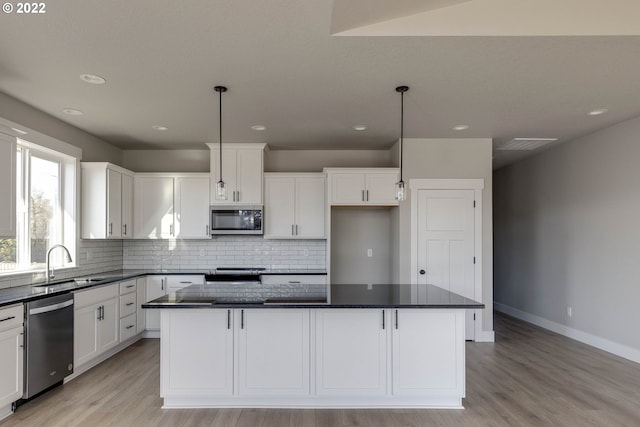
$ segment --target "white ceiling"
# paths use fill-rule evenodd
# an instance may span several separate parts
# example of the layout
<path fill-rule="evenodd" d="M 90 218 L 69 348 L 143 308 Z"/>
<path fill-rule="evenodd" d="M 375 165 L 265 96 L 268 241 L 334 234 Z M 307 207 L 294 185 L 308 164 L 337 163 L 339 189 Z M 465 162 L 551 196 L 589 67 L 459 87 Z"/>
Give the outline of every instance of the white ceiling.
<path fill-rule="evenodd" d="M 68 0 L 46 3 L 45 15 L 0 14 L 0 91 L 124 148 L 199 148 L 218 139 L 218 99 L 211 87 L 220 84 L 230 87 L 223 97 L 223 137 L 225 142 L 266 142 L 276 148 L 311 149 L 373 149 L 390 147 L 399 136 L 399 96 L 394 89 L 400 83 L 411 86 L 405 97 L 405 136 L 409 138 L 490 137 L 496 146 L 517 137 L 558 138 L 560 143 L 640 114 L 640 3 L 636 0 L 401 0 L 335 0 L 290 0 L 115 0 L 105 1 Z M 497 168 L 530 153 L 496 151 L 494 164 Z M 107 79 L 106 85 L 91 85 L 79 80 L 82 73 L 97 74 Z M 61 110 L 72 107 L 84 111 L 84 116 L 67 116 Z M 590 117 L 585 113 L 596 108 L 608 108 L 608 114 Z M 257 123 L 268 127 L 263 133 L 250 130 Z M 453 131 L 453 125 L 469 124 L 467 131 Z M 369 127 L 360 133 L 351 128 L 360 123 Z M 151 126 L 164 125 L 170 129 L 160 133 Z"/>

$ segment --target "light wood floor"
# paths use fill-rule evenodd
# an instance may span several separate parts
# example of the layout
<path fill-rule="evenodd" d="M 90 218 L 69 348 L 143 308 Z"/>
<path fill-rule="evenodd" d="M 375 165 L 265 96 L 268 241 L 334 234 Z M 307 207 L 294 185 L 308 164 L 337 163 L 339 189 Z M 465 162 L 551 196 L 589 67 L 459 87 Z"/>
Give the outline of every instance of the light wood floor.
<path fill-rule="evenodd" d="M 495 315 L 496 343 L 467 343 L 467 397 L 464 402 L 465 410 L 285 410 L 243 409 L 162 410 L 159 394 L 159 340 L 143 340 L 74 380 L 19 408 L 14 415 L 0 423 L 0 427 L 17 426 L 165 426 L 276 427 L 297 426 L 306 427 L 377 426 L 381 427 L 412 426 L 640 426 L 640 365 L 625 360 L 504 315 Z"/>

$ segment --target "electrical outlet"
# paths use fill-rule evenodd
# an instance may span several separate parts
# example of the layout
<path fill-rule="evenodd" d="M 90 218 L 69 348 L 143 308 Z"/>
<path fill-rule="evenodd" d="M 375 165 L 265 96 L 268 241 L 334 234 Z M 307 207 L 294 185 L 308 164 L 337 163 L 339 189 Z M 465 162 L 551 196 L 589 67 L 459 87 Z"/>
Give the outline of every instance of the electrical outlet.
<path fill-rule="evenodd" d="M 567 306 L 567 315 L 568 317 L 572 317 L 572 308 L 571 306 Z"/>
<path fill-rule="evenodd" d="M 367 255 L 368 257 L 372 257 L 373 255 L 373 250 L 371 249 L 367 249 Z"/>

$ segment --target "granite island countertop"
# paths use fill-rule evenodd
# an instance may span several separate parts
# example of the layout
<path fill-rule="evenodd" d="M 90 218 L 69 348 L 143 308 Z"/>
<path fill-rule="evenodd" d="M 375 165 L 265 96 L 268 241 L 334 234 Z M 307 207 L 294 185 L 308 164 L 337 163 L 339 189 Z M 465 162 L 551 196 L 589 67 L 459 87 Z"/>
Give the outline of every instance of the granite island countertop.
<path fill-rule="evenodd" d="M 250 298 L 232 299 L 220 297 L 212 287 L 197 285 L 192 285 L 143 304 L 142 307 L 148 309 L 165 309 L 169 308 L 188 309 L 219 308 L 383 308 L 429 308 L 482 309 L 485 305 L 433 285 L 341 284 L 332 284 L 330 302 L 323 299 L 289 297 L 285 298 L 256 295 Z"/>

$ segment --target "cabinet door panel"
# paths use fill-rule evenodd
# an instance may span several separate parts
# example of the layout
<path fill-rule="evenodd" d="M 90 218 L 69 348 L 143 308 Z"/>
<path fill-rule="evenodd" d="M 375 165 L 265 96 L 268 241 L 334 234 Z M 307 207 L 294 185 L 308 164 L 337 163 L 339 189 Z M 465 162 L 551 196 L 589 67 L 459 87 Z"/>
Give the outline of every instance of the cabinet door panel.
<path fill-rule="evenodd" d="M 161 344 L 161 396 L 231 395 L 233 390 L 233 326 L 228 322 L 229 310 L 162 310 Z"/>
<path fill-rule="evenodd" d="M 263 157 L 263 151 L 255 149 L 237 149 L 236 191 L 238 191 L 236 201 L 242 204 L 262 204 Z"/>
<path fill-rule="evenodd" d="M 300 177 L 296 179 L 296 187 L 295 204 L 297 232 L 296 237 L 301 238 L 325 238 L 325 213 L 326 209 L 325 200 L 325 179 L 322 177 Z"/>
<path fill-rule="evenodd" d="M 180 238 L 200 239 L 211 238 L 208 232 L 209 222 L 209 196 L 210 192 L 209 187 L 210 179 L 207 175 L 206 177 L 182 177 L 176 178 L 175 183 L 176 237 Z"/>
<path fill-rule="evenodd" d="M 294 213 L 295 179 L 282 177 L 267 177 L 265 180 L 265 211 L 264 215 L 265 233 L 265 238 L 293 238 L 294 227 L 295 222 Z"/>
<path fill-rule="evenodd" d="M 99 324 L 100 352 L 103 352 L 115 346 L 119 343 L 119 301 L 117 297 L 106 301 L 101 304 L 103 308 L 103 318 Z"/>
<path fill-rule="evenodd" d="M 129 175 L 123 174 L 122 177 L 122 187 L 121 210 L 122 233 L 121 234 L 122 238 L 133 238 L 133 177 Z"/>
<path fill-rule="evenodd" d="M 397 329 L 394 324 L 392 337 L 393 353 L 393 395 L 464 395 L 464 310 L 393 310 L 394 315 L 397 311 Z"/>
<path fill-rule="evenodd" d="M 116 171 L 107 168 L 107 229 L 106 233 L 108 238 L 121 238 L 122 222 L 121 214 L 122 206 L 122 174 Z"/>
<path fill-rule="evenodd" d="M 281 309 L 257 310 L 236 310 L 240 316 L 239 345 L 239 394 L 244 395 L 304 395 L 310 393 L 309 384 L 309 310 Z"/>
<path fill-rule="evenodd" d="M 172 237 L 174 218 L 174 198 L 173 177 L 159 177 L 137 176 L 134 178 L 135 192 L 135 205 L 134 209 L 135 219 L 134 230 L 136 238 L 168 238 Z"/>
<path fill-rule="evenodd" d="M 367 203 L 377 205 L 397 205 L 398 201 L 395 198 L 395 186 L 399 179 L 398 173 L 370 173 L 366 175 Z"/>
<path fill-rule="evenodd" d="M 74 355 L 75 365 L 79 366 L 95 357 L 100 351 L 98 339 L 98 305 L 92 305 L 74 310 Z"/>
<path fill-rule="evenodd" d="M 0 408 L 8 405 L 23 396 L 23 343 L 22 326 L 4 331 L 0 333 Z"/>
<path fill-rule="evenodd" d="M 387 373 L 387 334 L 390 323 L 387 318 L 383 325 L 383 310 L 371 309 L 358 309 L 354 310 L 316 310 L 316 393 L 320 395 L 386 395 Z"/>
<path fill-rule="evenodd" d="M 363 173 L 336 173 L 332 175 L 331 183 L 332 189 L 332 204 L 360 205 L 365 203 L 363 193 L 365 189 L 365 178 Z"/>

